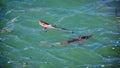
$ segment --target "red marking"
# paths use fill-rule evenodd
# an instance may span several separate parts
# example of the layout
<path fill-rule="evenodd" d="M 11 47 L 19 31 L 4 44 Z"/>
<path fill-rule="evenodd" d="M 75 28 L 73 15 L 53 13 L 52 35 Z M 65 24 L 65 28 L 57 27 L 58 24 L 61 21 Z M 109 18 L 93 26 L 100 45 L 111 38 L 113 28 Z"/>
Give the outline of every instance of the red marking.
<path fill-rule="evenodd" d="M 49 25 L 49 24 L 41 20 L 40 19 L 39 24 L 44 27 L 48 25 Z"/>

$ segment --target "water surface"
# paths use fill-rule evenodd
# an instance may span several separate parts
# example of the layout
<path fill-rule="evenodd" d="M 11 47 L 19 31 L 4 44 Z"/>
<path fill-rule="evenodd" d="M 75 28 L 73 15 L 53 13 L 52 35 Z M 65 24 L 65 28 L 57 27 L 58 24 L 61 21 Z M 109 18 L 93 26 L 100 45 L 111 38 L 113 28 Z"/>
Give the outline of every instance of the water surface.
<path fill-rule="evenodd" d="M 27 0 L 21 0 L 23 1 L 15 0 L 6 0 L 0 2 L 1 7 L 0 8 L 0 40 L 0 67 L 3 68 L 119 68 L 120 66 L 120 45 L 120 33 L 119 35 L 120 29 L 120 18 L 115 16 L 115 9 L 117 8 L 119 12 L 119 1 L 117 0 L 80 0 L 82 1 L 76 0 L 31 0 L 33 1 Z M 51 24 L 53 24 L 62 27 L 67 28 L 74 31 L 76 33 L 71 33 L 63 31 L 54 30 L 52 29 L 48 29 L 47 32 L 43 31 L 41 26 L 38 23 L 39 20 L 43 20 Z M 89 39 L 84 41 L 84 44 L 80 45 L 77 43 L 73 43 L 66 45 L 60 45 L 59 42 L 61 42 L 65 40 L 79 36 L 87 35 L 91 35 L 92 33 L 93 37 Z"/>

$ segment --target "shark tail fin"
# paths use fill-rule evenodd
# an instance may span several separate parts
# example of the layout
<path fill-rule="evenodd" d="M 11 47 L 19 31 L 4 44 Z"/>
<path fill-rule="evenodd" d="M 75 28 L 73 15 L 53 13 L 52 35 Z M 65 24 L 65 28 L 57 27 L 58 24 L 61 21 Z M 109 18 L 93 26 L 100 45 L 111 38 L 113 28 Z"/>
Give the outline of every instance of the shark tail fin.
<path fill-rule="evenodd" d="M 65 28 L 62 28 L 54 26 L 54 29 L 59 30 L 68 31 L 66 32 L 74 33 L 74 32 Z"/>

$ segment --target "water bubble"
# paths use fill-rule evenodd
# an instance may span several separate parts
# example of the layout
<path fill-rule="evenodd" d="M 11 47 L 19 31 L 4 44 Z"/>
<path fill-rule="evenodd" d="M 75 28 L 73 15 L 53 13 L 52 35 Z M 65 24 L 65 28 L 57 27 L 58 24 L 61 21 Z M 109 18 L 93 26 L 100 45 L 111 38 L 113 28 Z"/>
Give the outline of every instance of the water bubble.
<path fill-rule="evenodd" d="M 116 48 L 111 48 L 114 50 Z"/>
<path fill-rule="evenodd" d="M 119 41 L 116 41 L 116 43 L 119 43 Z"/>
<path fill-rule="evenodd" d="M 101 65 L 101 67 L 104 67 L 106 65 Z"/>
<path fill-rule="evenodd" d="M 11 63 L 9 60 L 8 63 Z"/>
<path fill-rule="evenodd" d="M 24 50 L 28 50 L 30 48 L 25 47 L 27 48 L 24 48 Z"/>
<path fill-rule="evenodd" d="M 46 64 L 49 62 L 44 62 Z"/>

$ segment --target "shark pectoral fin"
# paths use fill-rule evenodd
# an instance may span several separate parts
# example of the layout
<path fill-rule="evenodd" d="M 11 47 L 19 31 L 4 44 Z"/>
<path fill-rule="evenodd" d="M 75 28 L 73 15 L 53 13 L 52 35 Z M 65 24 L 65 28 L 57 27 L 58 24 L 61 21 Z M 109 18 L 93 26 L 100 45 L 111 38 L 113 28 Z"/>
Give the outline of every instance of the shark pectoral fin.
<path fill-rule="evenodd" d="M 44 27 L 43 30 L 46 30 L 47 28 L 48 27 Z"/>
<path fill-rule="evenodd" d="M 79 40 L 78 42 L 79 44 L 83 44 L 83 40 Z"/>
<path fill-rule="evenodd" d="M 43 29 L 42 30 L 46 32 L 48 31 L 46 31 L 47 27 L 43 27 Z"/>

